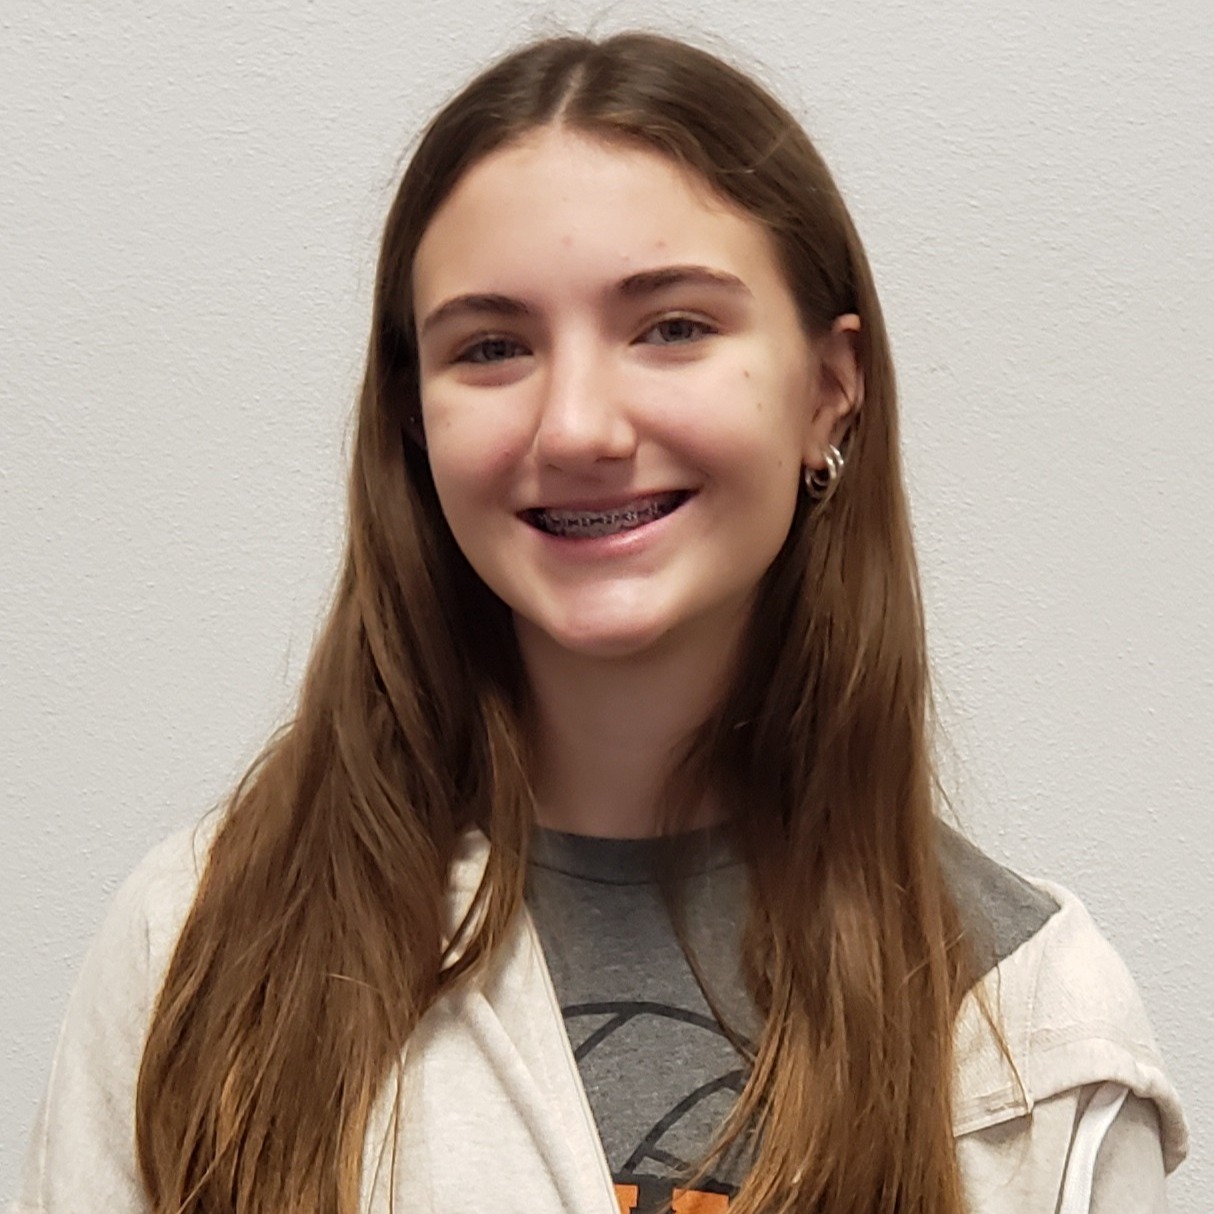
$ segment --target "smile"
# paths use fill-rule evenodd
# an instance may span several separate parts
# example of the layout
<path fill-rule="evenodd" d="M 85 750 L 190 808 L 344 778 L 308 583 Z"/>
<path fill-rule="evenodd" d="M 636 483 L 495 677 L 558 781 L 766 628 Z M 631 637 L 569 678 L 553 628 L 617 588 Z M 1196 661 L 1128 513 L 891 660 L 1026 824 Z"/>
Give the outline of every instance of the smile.
<path fill-rule="evenodd" d="M 636 500 L 611 509 L 578 510 L 547 508 L 538 508 L 523 511 L 521 517 L 532 526 L 549 534 L 569 538 L 598 538 L 636 529 L 670 514 L 686 502 L 692 495 L 690 491 L 674 491 Z"/>

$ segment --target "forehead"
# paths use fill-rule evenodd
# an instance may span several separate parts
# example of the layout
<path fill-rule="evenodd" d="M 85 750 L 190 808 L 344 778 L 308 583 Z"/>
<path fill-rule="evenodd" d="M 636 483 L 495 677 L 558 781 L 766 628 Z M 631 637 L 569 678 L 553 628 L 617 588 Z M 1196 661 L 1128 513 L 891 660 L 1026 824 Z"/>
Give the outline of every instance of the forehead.
<path fill-rule="evenodd" d="M 491 154 L 465 174 L 428 224 L 412 264 L 415 305 L 420 308 L 449 293 L 473 289 L 506 289 L 507 280 L 553 280 L 549 286 L 598 283 L 654 266 L 677 262 L 710 266 L 742 277 L 753 290 L 783 289 L 773 242 L 765 228 L 737 205 L 719 196 L 702 177 L 657 151 L 635 144 L 596 138 L 551 126 Z"/>

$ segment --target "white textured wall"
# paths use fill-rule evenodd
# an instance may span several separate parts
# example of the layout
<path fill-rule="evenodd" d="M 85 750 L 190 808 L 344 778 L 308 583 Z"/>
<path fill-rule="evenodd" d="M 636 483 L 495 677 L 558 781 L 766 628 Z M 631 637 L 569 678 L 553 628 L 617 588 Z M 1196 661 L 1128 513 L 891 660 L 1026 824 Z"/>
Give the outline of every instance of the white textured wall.
<path fill-rule="evenodd" d="M 288 704 L 335 567 L 341 525 L 344 446 L 366 324 L 375 238 L 410 137 L 433 106 L 488 56 L 557 22 L 608 29 L 639 22 L 685 31 L 686 3 L 551 6 L 448 0 L 57 5 L 5 0 L 0 13 L 0 924 L 3 944 L 0 1199 L 10 1192 L 71 979 L 113 888 L 152 842 L 220 797 Z M 1195 1154 L 1172 1184 L 1174 1211 L 1203 1214 L 1214 1191 L 1210 813 L 1214 805 L 1214 486 L 1214 341 L 1214 18 L 1208 0 L 877 3 L 723 0 L 696 13 L 693 32 L 755 65 L 809 123 L 848 194 L 882 283 L 902 379 L 907 452 L 936 660 L 954 745 L 963 811 L 981 842 L 1026 871 L 1052 876 L 1079 891 L 1135 972 L 1191 1117 Z"/>

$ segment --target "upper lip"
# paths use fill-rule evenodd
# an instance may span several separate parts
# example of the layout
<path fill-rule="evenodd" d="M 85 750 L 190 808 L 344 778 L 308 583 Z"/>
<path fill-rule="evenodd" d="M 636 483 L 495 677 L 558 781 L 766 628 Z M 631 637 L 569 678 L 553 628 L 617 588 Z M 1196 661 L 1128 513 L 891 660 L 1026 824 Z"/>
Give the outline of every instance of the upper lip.
<path fill-rule="evenodd" d="M 628 492 L 595 499 L 585 498 L 571 499 L 567 501 L 549 501 L 527 508 L 527 510 L 557 510 L 589 512 L 615 510 L 634 503 L 642 502 L 648 499 L 676 494 L 690 494 L 692 490 L 675 488 Z"/>

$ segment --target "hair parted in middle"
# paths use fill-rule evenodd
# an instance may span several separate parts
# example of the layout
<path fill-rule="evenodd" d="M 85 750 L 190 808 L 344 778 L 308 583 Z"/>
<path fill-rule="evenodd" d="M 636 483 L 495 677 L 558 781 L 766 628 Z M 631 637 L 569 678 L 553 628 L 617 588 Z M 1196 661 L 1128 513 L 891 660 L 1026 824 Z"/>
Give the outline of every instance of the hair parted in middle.
<path fill-rule="evenodd" d="M 426 226 L 463 176 L 489 154 L 554 123 L 593 138 L 658 150 L 767 230 L 808 336 L 819 337 L 841 313 L 858 313 L 863 404 L 848 434 L 846 475 L 821 511 L 802 494 L 786 541 L 762 582 L 727 693 L 679 754 L 667 787 L 673 822 L 710 788 L 726 807 L 753 878 L 744 963 L 764 1025 L 741 1097 L 705 1167 L 742 1134 L 752 1141 L 756 1163 L 729 1208 L 739 1214 L 962 1214 L 963 1201 L 950 1124 L 953 1020 L 973 975 L 954 903 L 938 869 L 928 673 L 918 581 L 900 464 L 894 372 L 881 309 L 861 242 L 826 165 L 797 121 L 754 80 L 709 53 L 652 33 L 622 33 L 601 40 L 556 36 L 516 50 L 474 79 L 430 122 L 405 173 L 383 234 L 350 480 L 348 536 L 339 588 L 304 679 L 297 712 L 234 791 L 155 1008 L 138 1089 L 138 1159 L 156 1214 L 279 1214 L 282 1210 L 355 1214 L 369 1110 L 398 1069 L 402 1048 L 423 1014 L 445 991 L 489 965 L 521 907 L 533 814 L 528 691 L 509 611 L 465 561 L 445 521 L 415 419 L 421 415 L 411 267 Z M 490 838 L 488 867 L 455 964 L 445 964 L 443 910 L 448 870 L 463 832 L 475 825 Z"/>

